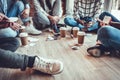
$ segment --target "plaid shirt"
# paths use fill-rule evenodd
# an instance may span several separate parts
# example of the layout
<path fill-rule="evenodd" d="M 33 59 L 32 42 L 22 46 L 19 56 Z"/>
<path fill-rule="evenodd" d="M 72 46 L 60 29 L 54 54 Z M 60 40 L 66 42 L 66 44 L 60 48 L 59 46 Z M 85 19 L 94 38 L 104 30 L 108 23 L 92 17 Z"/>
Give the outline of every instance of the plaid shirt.
<path fill-rule="evenodd" d="M 102 0 L 74 0 L 74 16 L 75 18 L 86 17 L 92 17 L 93 18 L 98 17 L 99 12 L 100 13 L 102 2 Z"/>
<path fill-rule="evenodd" d="M 11 26 L 15 23 L 11 22 L 9 21 L 11 20 L 7 19 L 9 18 L 4 15 L 5 14 L 0 13 L 0 30 L 2 28 L 6 28 Z"/>

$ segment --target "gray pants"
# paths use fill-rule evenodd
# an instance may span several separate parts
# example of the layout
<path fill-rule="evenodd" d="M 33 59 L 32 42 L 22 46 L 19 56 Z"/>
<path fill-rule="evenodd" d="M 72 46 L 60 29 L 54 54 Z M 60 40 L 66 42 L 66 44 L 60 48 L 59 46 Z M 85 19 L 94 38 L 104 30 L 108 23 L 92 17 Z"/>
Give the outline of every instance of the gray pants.
<path fill-rule="evenodd" d="M 47 27 L 46 25 L 50 25 L 51 24 L 50 21 L 45 13 L 50 14 L 45 10 L 44 10 L 40 4 L 39 0 L 33 0 L 33 2 L 35 9 L 35 13 L 33 18 L 34 26 L 35 24 L 36 28 L 41 29 L 43 29 Z M 51 4 L 52 6 L 52 10 L 49 10 L 53 13 L 49 15 L 55 16 L 57 16 L 61 17 L 62 15 L 62 9 L 61 4 L 61 0 L 55 0 L 55 3 L 54 0 L 50 0 L 52 4 L 53 2 L 54 6 Z"/>
<path fill-rule="evenodd" d="M 48 26 L 46 25 L 50 25 L 50 21 L 47 16 L 42 13 L 35 13 L 35 14 L 33 18 L 33 22 L 36 28 L 42 30 L 40 29 L 44 29 Z"/>
<path fill-rule="evenodd" d="M 0 67 L 5 68 L 20 68 L 21 70 L 25 70 L 28 64 L 28 56 L 27 55 L 23 55 L 15 53 L 13 52 L 17 50 L 16 49 L 19 47 L 19 43 L 17 39 L 13 38 L 0 38 Z"/>

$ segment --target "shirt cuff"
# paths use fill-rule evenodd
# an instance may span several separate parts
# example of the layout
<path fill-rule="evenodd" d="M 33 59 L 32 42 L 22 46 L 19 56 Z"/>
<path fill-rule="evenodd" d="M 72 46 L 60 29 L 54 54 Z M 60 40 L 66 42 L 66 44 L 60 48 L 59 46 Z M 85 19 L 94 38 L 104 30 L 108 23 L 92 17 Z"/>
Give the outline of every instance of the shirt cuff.
<path fill-rule="evenodd" d="M 25 4 L 25 8 L 30 9 L 30 8 L 29 4 Z"/>

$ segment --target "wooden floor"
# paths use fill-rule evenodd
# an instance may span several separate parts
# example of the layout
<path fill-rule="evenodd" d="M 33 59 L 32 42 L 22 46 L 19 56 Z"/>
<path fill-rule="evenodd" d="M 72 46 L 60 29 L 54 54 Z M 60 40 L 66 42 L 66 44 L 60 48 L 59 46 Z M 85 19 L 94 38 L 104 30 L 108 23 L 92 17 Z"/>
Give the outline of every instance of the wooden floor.
<path fill-rule="evenodd" d="M 120 60 L 117 58 L 112 57 L 104 56 L 100 58 L 96 58 L 92 57 L 87 54 L 86 49 L 90 46 L 95 45 L 96 37 L 96 35 L 89 35 L 85 36 L 85 41 L 83 46 L 81 46 L 79 50 L 72 50 L 71 47 L 75 44 L 77 43 L 77 39 L 71 39 L 68 35 L 66 38 L 62 38 L 58 40 L 50 41 L 46 41 L 46 39 L 48 35 L 47 33 L 42 33 L 44 34 L 40 36 L 36 36 L 34 37 L 39 39 L 39 41 L 34 43 L 36 43 L 37 44 L 33 46 L 21 47 L 16 51 L 19 53 L 31 55 L 38 55 L 47 58 L 57 59 L 62 61 L 64 64 L 64 69 L 62 73 L 57 75 L 49 75 L 43 74 L 39 72 L 33 72 L 29 70 L 27 70 L 23 72 L 18 69 L 0 69 L 0 80 L 120 80 Z"/>

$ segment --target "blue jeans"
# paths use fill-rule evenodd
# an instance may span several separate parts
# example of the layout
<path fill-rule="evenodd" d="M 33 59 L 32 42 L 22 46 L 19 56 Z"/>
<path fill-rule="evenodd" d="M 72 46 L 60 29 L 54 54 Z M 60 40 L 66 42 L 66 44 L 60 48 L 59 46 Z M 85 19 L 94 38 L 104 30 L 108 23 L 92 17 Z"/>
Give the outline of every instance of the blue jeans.
<path fill-rule="evenodd" d="M 12 37 L 16 37 L 18 34 L 18 32 L 14 30 L 13 29 L 8 27 L 9 28 L 0 29 L 0 38 Z"/>
<path fill-rule="evenodd" d="M 100 14 L 99 19 L 103 20 L 105 16 L 110 16 L 111 17 L 113 22 L 120 22 L 120 20 L 119 20 L 114 16 L 108 12 L 104 12 Z"/>
<path fill-rule="evenodd" d="M 120 35 L 120 30 L 110 26 L 104 26 L 106 27 L 101 27 L 98 31 L 98 36 L 97 40 L 100 40 L 105 47 L 109 48 L 109 47 L 113 49 L 120 50 L 120 38 L 119 33 Z"/>
<path fill-rule="evenodd" d="M 66 17 L 64 20 L 65 24 L 72 27 L 79 27 L 80 29 L 84 28 L 84 26 L 78 23 L 74 18 Z M 120 21 L 111 14 L 107 12 L 104 12 L 100 14 L 99 19 L 103 20 L 104 16 L 109 16 L 113 19 L 111 20 L 115 22 L 120 22 Z M 95 22 L 89 29 L 88 27 L 88 31 L 91 31 L 99 28 L 101 26 L 97 25 L 100 23 L 99 22 Z"/>
<path fill-rule="evenodd" d="M 17 50 L 16 49 L 19 47 L 19 43 L 17 39 L 13 38 L 0 38 L 0 67 L 5 68 L 21 68 L 21 70 L 25 70 L 28 64 L 28 56 L 27 55 L 23 55 L 15 53 L 13 52 Z"/>
<path fill-rule="evenodd" d="M 7 15 L 5 16 L 10 17 L 17 17 L 21 15 L 21 13 L 24 9 L 24 5 L 22 1 L 16 1 L 16 3 L 10 8 L 11 9 L 7 11 Z M 10 28 L 3 28 L 5 29 L 0 29 L 0 38 L 9 37 L 16 37 L 18 35 L 18 31 L 15 31 Z M 21 20 L 24 22 L 22 23 L 29 21 L 30 21 L 29 17 L 24 19 L 21 18 Z"/>
<path fill-rule="evenodd" d="M 40 3 L 43 2 L 44 4 L 44 0 L 40 1 L 41 0 L 33 0 L 33 4 L 35 9 L 34 12 L 35 10 L 35 14 L 33 18 L 33 22 L 37 29 L 43 29 L 47 28 L 51 26 L 51 22 L 47 16 L 46 13 L 50 15 L 55 16 L 61 17 L 62 15 L 62 9 L 61 4 L 61 0 L 56 0 L 50 1 L 50 4 L 48 5 L 51 5 L 51 9 L 49 9 L 49 13 L 47 8 L 46 10 L 46 7 L 44 11 L 44 5 L 45 6 L 47 5 L 43 4 L 42 8 Z"/>
<path fill-rule="evenodd" d="M 30 21 L 30 18 L 28 17 L 23 19 L 21 16 L 22 11 L 26 8 L 25 7 L 22 1 L 16 1 L 16 3 L 10 8 L 11 9 L 7 11 L 7 15 L 5 16 L 10 17 L 16 17 L 20 16 L 22 21 L 25 22 Z"/>

